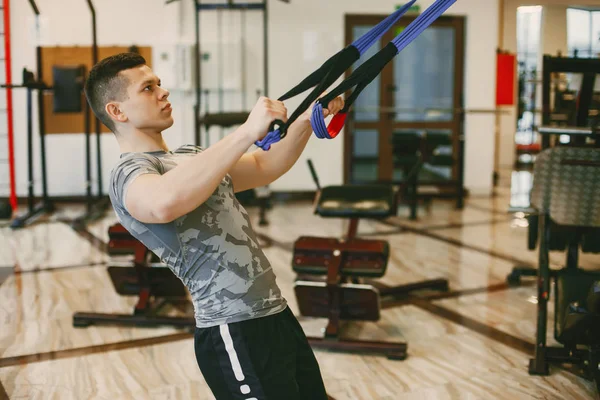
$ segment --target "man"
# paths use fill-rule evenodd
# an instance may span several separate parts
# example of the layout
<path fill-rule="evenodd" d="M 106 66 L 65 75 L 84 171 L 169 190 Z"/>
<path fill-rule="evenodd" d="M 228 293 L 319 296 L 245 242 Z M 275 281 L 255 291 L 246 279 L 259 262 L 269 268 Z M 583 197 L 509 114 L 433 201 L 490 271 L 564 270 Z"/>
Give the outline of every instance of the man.
<path fill-rule="evenodd" d="M 172 109 L 168 100 L 169 92 L 160 86 L 160 82 L 139 54 L 125 53 L 104 59 L 92 68 L 85 87 L 86 96 L 96 116 L 114 132 L 122 153 L 119 161 L 111 172 L 109 195 L 119 221 L 135 237 L 158 256 L 179 277 L 189 290 L 194 305 L 196 322 L 195 343 L 196 358 L 204 377 L 217 399 L 327 399 L 317 362 L 302 329 L 282 296 L 270 264 L 260 248 L 246 211 L 235 198 L 234 193 L 269 184 L 289 170 L 298 159 L 312 133 L 309 110 L 290 127 L 287 136 L 268 151 L 246 152 L 254 142 L 266 136 L 270 123 L 275 119 L 287 120 L 287 111 L 282 102 L 260 98 L 244 124 L 208 149 L 185 145 L 173 151 L 168 150 L 161 133 L 173 124 Z M 337 98 L 328 105 L 329 114 L 337 113 L 343 106 L 342 98 Z"/>

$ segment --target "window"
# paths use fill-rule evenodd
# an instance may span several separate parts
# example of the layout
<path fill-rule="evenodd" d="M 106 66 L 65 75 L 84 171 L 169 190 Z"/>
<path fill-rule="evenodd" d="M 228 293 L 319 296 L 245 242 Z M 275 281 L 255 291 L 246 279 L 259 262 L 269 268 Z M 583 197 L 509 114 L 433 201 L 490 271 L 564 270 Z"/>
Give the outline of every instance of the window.
<path fill-rule="evenodd" d="M 517 8 L 517 55 L 519 66 L 528 71 L 536 68 L 538 64 L 541 28 L 542 6 L 523 6 Z"/>
<path fill-rule="evenodd" d="M 567 9 L 567 31 L 569 56 L 583 58 L 598 57 L 600 50 L 600 11 L 595 11 L 572 8 Z"/>
<path fill-rule="evenodd" d="M 517 144 L 529 144 L 534 143 L 536 138 L 533 129 L 534 120 L 536 117 L 535 111 L 540 105 L 536 105 L 539 95 L 537 91 L 538 72 L 541 68 L 540 63 L 541 59 L 540 46 L 542 12 L 542 6 L 523 6 L 517 8 L 517 57 L 518 67 L 517 71 L 519 79 L 518 90 L 519 101 L 518 114 L 518 122 L 515 140 Z"/>

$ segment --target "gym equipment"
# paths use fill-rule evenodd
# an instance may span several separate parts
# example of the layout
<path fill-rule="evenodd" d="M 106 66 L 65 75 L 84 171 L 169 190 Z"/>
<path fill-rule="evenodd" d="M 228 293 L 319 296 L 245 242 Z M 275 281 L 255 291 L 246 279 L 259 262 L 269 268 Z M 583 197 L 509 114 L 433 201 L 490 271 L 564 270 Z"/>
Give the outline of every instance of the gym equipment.
<path fill-rule="evenodd" d="M 600 133 L 598 126 L 588 128 L 570 127 L 560 127 L 546 126 L 542 126 L 538 129 L 541 134 L 554 135 L 565 135 L 584 136 L 588 136 L 594 138 Z"/>
<path fill-rule="evenodd" d="M 263 60 L 263 94 L 268 97 L 268 57 L 269 53 L 268 42 L 268 9 L 266 0 L 260 2 L 252 3 L 235 2 L 231 0 L 221 3 L 204 3 L 200 0 L 194 0 L 195 24 L 195 43 L 196 47 L 195 52 L 195 89 L 196 103 L 194 107 L 195 123 L 195 145 L 201 145 L 201 127 L 206 118 L 202 119 L 200 115 L 202 90 L 201 65 L 200 16 L 200 12 L 205 11 L 217 11 L 220 17 L 220 11 L 228 11 L 237 10 L 241 12 L 242 18 L 241 25 L 244 30 L 246 26 L 245 21 L 245 11 L 258 11 L 262 12 L 263 20 L 263 51 L 264 55 Z M 244 69 L 246 60 L 243 47 L 241 65 Z M 242 82 L 242 95 L 245 95 L 245 80 L 243 77 Z M 167 0 L 166 4 L 173 3 L 179 0 Z M 279 0 L 288 4 L 290 0 Z M 219 31 L 221 23 L 218 21 Z M 242 105 L 246 104 L 243 98 Z"/>
<path fill-rule="evenodd" d="M 19 88 L 27 88 L 28 151 L 28 211 L 25 215 L 15 218 L 11 223 L 11 228 L 21 228 L 32 222 L 43 214 L 48 214 L 54 211 L 54 206 L 48 198 L 46 164 L 46 149 L 45 145 L 46 129 L 44 114 L 44 97 L 43 92 L 52 92 L 54 101 L 53 108 L 53 113 L 64 113 L 81 112 L 83 103 L 85 103 L 85 111 L 84 129 L 86 137 L 86 168 L 87 176 L 86 180 L 88 213 L 82 217 L 76 218 L 73 224 L 78 224 L 101 217 L 108 205 L 108 201 L 100 202 L 100 206 L 93 210 L 91 190 L 91 164 L 89 107 L 86 102 L 81 101 L 85 76 L 85 67 L 81 65 L 69 66 L 52 66 L 54 83 L 52 87 L 45 84 L 42 77 L 42 48 L 38 46 L 36 52 L 36 56 L 38 76 L 36 81 L 34 73 L 23 69 L 23 85 L 0 85 L 3 87 L 12 89 Z M 42 201 L 40 205 L 34 207 L 33 180 L 32 93 L 35 89 L 38 93 L 38 122 L 41 146 L 40 150 L 41 156 L 42 182 Z M 96 118 L 98 181 L 99 197 L 102 192 L 101 169 L 100 128 L 100 122 Z M 94 63 L 98 61 L 96 38 L 96 30 L 95 11 L 91 0 L 86 0 L 92 14 L 93 46 Z M 34 0 L 28 0 L 38 18 L 40 13 Z"/>
<path fill-rule="evenodd" d="M 101 127 L 100 120 L 94 116 L 94 124 L 96 139 L 96 158 L 97 180 L 97 196 L 95 200 L 92 193 L 92 191 L 90 133 L 90 121 L 89 121 L 91 109 L 86 102 L 84 122 L 85 126 L 86 174 L 86 213 L 74 219 L 72 223 L 75 226 L 80 226 L 85 224 L 102 218 L 106 211 L 110 205 L 109 199 L 103 196 L 102 163 L 101 150 Z M 97 37 L 96 12 L 92 0 L 86 0 L 91 15 L 92 23 L 92 65 L 95 65 L 99 60 Z"/>
<path fill-rule="evenodd" d="M 597 73 L 600 69 L 600 60 L 562 57 L 556 57 L 545 55 L 543 61 L 541 80 L 531 80 L 534 89 L 532 101 L 535 101 L 536 84 L 541 84 L 542 90 L 542 117 L 540 125 L 534 124 L 531 131 L 532 137 L 530 145 L 517 145 L 517 166 L 531 167 L 540 151 L 554 145 L 571 145 L 584 146 L 588 139 L 580 135 L 587 129 L 600 125 L 596 119 L 600 113 L 600 106 L 597 100 L 600 96 L 594 90 Z M 535 133 L 542 135 L 540 142 L 534 142 Z M 582 79 L 573 79 L 578 77 Z"/>
<path fill-rule="evenodd" d="M 538 131 L 542 133 L 550 133 L 547 128 L 554 127 L 583 128 L 592 128 L 598 124 L 597 117 L 599 112 L 595 100 L 597 95 L 594 91 L 596 84 L 596 79 L 600 70 L 600 60 L 591 58 L 587 59 L 577 58 L 553 57 L 546 55 L 543 60 L 542 101 L 542 126 L 546 128 L 546 132 Z M 556 80 L 551 79 L 553 75 L 567 73 L 582 75 L 580 88 L 568 88 L 561 92 L 556 88 L 552 87 L 553 84 L 558 86 Z M 586 140 L 583 136 L 571 136 L 570 145 L 584 145 Z M 546 149 L 552 145 L 551 135 L 542 135 L 542 149 Z M 551 96 L 554 90 L 555 95 Z M 554 103 L 551 102 L 554 97 Z"/>
<path fill-rule="evenodd" d="M 436 0 L 436 2 L 420 15 L 389 44 L 359 67 L 343 82 L 318 101 L 313 109 L 311 122 L 317 138 L 335 138 L 341 130 L 345 122 L 349 108 L 361 92 L 399 52 L 409 44 L 425 29 L 447 10 L 456 0 Z M 257 141 L 256 145 L 264 150 L 269 150 L 270 146 L 285 137 L 287 129 L 294 121 L 300 115 L 361 56 L 363 52 L 379 39 L 409 8 L 412 3 L 408 3 L 379 24 L 352 44 L 341 51 L 325 62 L 321 68 L 313 73 L 297 86 L 280 98 L 281 101 L 290 98 L 316 85 L 312 92 L 291 115 L 286 123 L 276 120 L 271 124 L 270 131 L 264 139 Z M 333 118 L 327 128 L 324 123 L 323 110 L 323 105 L 327 106 L 333 99 L 355 86 L 355 90 L 346 100 L 344 109 Z"/>
<path fill-rule="evenodd" d="M 195 144 L 198 146 L 202 145 L 201 134 L 201 126 L 205 127 L 205 139 L 204 147 L 210 146 L 210 140 L 209 131 L 212 126 L 217 126 L 221 128 L 221 138 L 224 134 L 223 128 L 235 126 L 244 123 L 249 115 L 249 111 L 233 112 L 223 112 L 222 69 L 223 61 L 221 57 L 221 51 L 219 51 L 218 81 L 219 85 L 219 113 L 209 113 L 208 98 L 209 91 L 205 91 L 206 95 L 205 114 L 200 116 L 202 87 L 201 70 L 200 11 L 217 11 L 218 38 L 220 42 L 222 37 L 221 26 L 221 11 L 240 11 L 241 17 L 241 74 L 242 78 L 241 99 L 242 109 L 246 106 L 247 83 L 245 78 L 246 56 L 245 44 L 246 11 L 262 11 L 263 19 L 263 94 L 268 97 L 268 57 L 269 53 L 268 40 L 268 14 L 267 1 L 263 0 L 259 3 L 238 3 L 228 0 L 224 3 L 204 3 L 200 0 L 194 0 L 195 12 L 195 40 L 196 44 L 195 55 L 196 70 L 195 74 L 196 104 L 194 108 L 195 122 Z M 269 206 L 270 192 L 267 186 L 243 193 L 237 193 L 239 200 L 257 198 L 260 209 L 259 225 L 264 226 L 269 224 L 266 218 L 266 210 Z M 166 4 L 172 3 L 178 0 L 168 0 Z M 288 4 L 290 0 L 280 0 Z"/>
<path fill-rule="evenodd" d="M 200 117 L 199 122 L 200 126 L 204 126 L 205 130 L 205 136 L 204 147 L 206 148 L 210 147 L 210 128 L 214 126 L 219 127 L 222 129 L 237 126 L 243 124 L 247 119 L 249 115 L 249 112 L 223 112 L 220 106 L 221 111 L 217 113 L 211 113 L 209 110 L 209 100 L 210 90 L 206 89 L 205 92 L 206 97 L 205 106 L 205 111 L 204 115 Z M 196 137 L 196 145 L 199 145 L 200 141 L 200 137 Z M 221 133 L 221 140 L 223 137 L 223 130 Z M 223 92 L 219 89 L 219 95 Z"/>
<path fill-rule="evenodd" d="M 593 141 L 595 147 L 600 146 L 600 124 L 591 128 L 564 127 L 548 126 L 540 126 L 537 131 L 543 135 L 567 135 L 573 137 L 581 137 L 585 140 L 589 140 Z M 549 240 L 551 250 L 556 250 L 563 251 L 568 248 L 568 242 L 578 239 L 563 229 L 557 229 L 552 221 L 546 223 L 552 233 Z M 528 250 L 535 250 L 538 241 L 539 221 L 539 216 L 535 209 L 527 209 L 528 215 L 527 214 L 528 225 Z M 537 268 L 521 266 L 515 266 L 511 272 L 507 277 L 507 282 L 511 285 L 520 285 L 522 277 L 532 277 L 537 276 Z M 576 255 L 567 257 L 567 267 L 576 266 Z M 584 242 L 588 244 L 586 250 L 593 243 L 588 236 L 584 236 L 583 240 L 587 237 L 589 238 Z M 582 142 L 578 139 L 577 142 Z"/>
<path fill-rule="evenodd" d="M 195 328 L 195 318 L 191 317 L 182 317 L 166 316 L 161 314 L 162 309 L 169 304 L 182 304 L 191 306 L 187 299 L 187 290 L 181 281 L 166 267 L 152 266 L 150 261 L 157 259 L 142 243 L 137 240 L 120 224 L 115 224 L 109 228 L 109 254 L 116 256 L 134 254 L 133 267 L 108 266 L 108 271 L 116 292 L 124 296 L 139 296 L 138 301 L 134 308 L 133 314 L 115 314 L 80 312 L 75 313 L 73 317 L 73 327 L 87 327 L 91 325 L 119 325 L 145 327 L 170 326 L 191 329 Z"/>
<path fill-rule="evenodd" d="M 418 176 L 422 166 L 423 143 L 422 136 L 419 132 L 396 132 L 392 137 L 392 143 L 394 162 L 394 167 L 400 167 L 403 171 L 403 179 L 406 189 L 405 196 L 409 199 L 410 209 L 410 219 L 417 220 L 418 190 Z M 410 175 L 410 168 L 417 168 L 411 179 L 407 179 Z"/>
<path fill-rule="evenodd" d="M 255 144 L 267 151 L 273 143 L 274 143 L 286 136 L 288 127 L 332 84 L 356 61 L 394 25 L 409 9 L 414 4 L 414 0 L 402 7 L 382 21 L 368 32 L 340 51 L 323 63 L 321 67 L 312 73 L 296 86 L 279 98 L 280 102 L 286 100 L 314 87 L 312 91 L 289 117 L 287 122 L 277 121 L 273 121 L 270 127 L 270 131 L 265 138 Z M 273 130 L 276 126 L 280 126 L 277 130 Z"/>
<path fill-rule="evenodd" d="M 331 139 L 337 135 L 345 123 L 348 109 L 364 89 L 380 74 L 384 67 L 436 20 L 449 8 L 454 4 L 456 0 L 438 0 L 411 23 L 385 47 L 359 67 L 345 80 L 321 99 L 317 103 L 313 110 L 311 122 L 315 128 L 315 132 L 318 137 Z M 323 116 L 323 104 L 327 105 L 334 98 L 351 89 L 356 88 L 346 100 L 344 109 L 333 118 L 326 130 Z"/>
<path fill-rule="evenodd" d="M 418 187 L 422 178 L 418 176 L 422 172 L 426 172 L 430 175 L 440 175 L 433 169 L 436 167 L 452 167 L 457 161 L 451 153 L 446 150 L 452 147 L 452 139 L 449 134 L 432 131 L 398 131 L 393 133 L 391 140 L 392 143 L 394 167 L 403 169 L 403 176 L 401 181 L 404 185 L 405 191 L 403 195 L 408 199 L 411 211 L 410 218 L 414 220 L 417 216 Z M 394 178 L 392 183 L 398 183 L 398 179 Z M 411 173 L 414 167 L 418 170 Z M 425 181 L 431 181 L 431 179 L 424 178 Z"/>
<path fill-rule="evenodd" d="M 439 279 L 392 287 L 380 287 L 375 283 L 366 281 L 365 278 L 379 278 L 385 275 L 389 256 L 389 246 L 386 241 L 357 239 L 358 221 L 362 218 L 383 219 L 396 214 L 398 191 L 391 185 L 353 185 L 321 187 L 312 160 L 307 161 L 317 188 L 314 212 L 324 218 L 346 218 L 350 220 L 346 237 L 342 239 L 334 238 L 301 236 L 294 244 L 293 269 L 298 275 L 295 285 L 295 291 L 301 315 L 329 318 L 324 338 L 309 337 L 309 342 L 315 347 L 344 351 L 381 354 L 393 359 L 406 359 L 407 344 L 402 343 L 348 340 L 339 337 L 340 320 L 358 320 L 377 321 L 380 317 L 380 296 L 405 296 L 416 290 L 448 291 L 448 280 Z M 315 276 L 327 276 L 325 281 L 319 281 Z"/>
<path fill-rule="evenodd" d="M 24 68 L 22 85 L 17 85 L 9 83 L 0 86 L 7 89 L 25 88 L 27 91 L 27 128 L 28 150 L 28 212 L 14 219 L 11 224 L 11 228 L 21 228 L 43 215 L 52 213 L 54 210 L 54 205 L 49 201 L 47 190 L 46 156 L 45 139 L 45 130 L 43 110 L 44 110 L 44 97 L 42 91 L 49 89 L 43 82 L 41 75 L 42 70 L 41 55 L 41 48 L 38 44 L 36 48 L 36 66 L 38 74 L 38 80 L 36 81 L 33 73 Z M 38 125 L 40 141 L 42 183 L 42 198 L 40 203 L 36 207 L 34 203 L 33 184 L 34 186 L 33 173 L 33 100 L 33 90 L 37 91 Z M 36 19 L 40 17 L 40 12 L 34 0 L 29 0 L 29 3 L 35 15 Z"/>
<path fill-rule="evenodd" d="M 23 68 L 23 81 L 22 85 L 10 84 L 1 85 L 1 87 L 12 89 L 23 88 L 27 90 L 27 146 L 28 150 L 27 154 L 28 164 L 28 212 L 17 217 L 11 222 L 11 228 L 15 229 L 24 227 L 37 219 L 43 215 L 52 213 L 55 209 L 53 203 L 48 199 L 47 184 L 47 173 L 45 137 L 43 109 L 44 105 L 44 97 L 42 92 L 49 89 L 41 80 L 36 81 L 34 77 L 34 73 Z M 38 126 L 40 138 L 41 166 L 42 190 L 42 197 L 41 201 L 38 205 L 34 205 L 34 184 L 33 161 L 33 91 L 38 91 Z M 38 63 L 37 68 L 41 72 L 40 49 L 38 46 L 37 59 Z M 40 14 L 32 0 L 30 2 L 38 15 Z"/>
<path fill-rule="evenodd" d="M 531 218 L 529 247 L 533 249 L 539 240 L 539 260 L 537 273 L 538 289 L 537 328 L 535 354 L 529 365 L 529 373 L 533 375 L 548 375 L 550 362 L 579 364 L 584 367 L 600 388 L 600 314 L 598 309 L 600 280 L 600 272 L 582 270 L 578 265 L 579 251 L 585 252 L 600 253 L 600 214 L 599 210 L 600 190 L 600 148 L 552 147 L 540 152 L 534 167 L 534 179 L 531 199 L 537 215 Z M 554 337 L 564 347 L 549 347 L 546 343 L 547 319 L 547 305 L 550 295 L 551 279 L 555 279 L 555 310 Z M 559 270 L 550 270 L 549 251 L 567 251 L 566 266 Z M 509 276 L 509 281 L 516 282 L 515 276 Z M 533 228 L 537 228 L 537 234 L 532 234 Z M 517 270 L 512 275 L 520 277 Z"/>
<path fill-rule="evenodd" d="M 42 203 L 36 207 L 34 203 L 33 143 L 32 91 L 38 90 L 38 103 L 44 101 L 43 91 L 53 91 L 53 112 L 58 113 L 80 112 L 82 108 L 81 96 L 85 74 L 85 66 L 66 67 L 54 65 L 53 70 L 55 85 L 51 87 L 40 81 L 35 81 L 33 73 L 23 69 L 23 85 L 1 85 L 10 89 L 23 88 L 27 89 L 27 104 L 28 182 L 28 211 L 25 215 L 15 218 L 11 223 L 11 228 L 21 228 L 31 223 L 43 214 L 54 212 L 54 205 L 48 200 L 47 187 L 45 135 L 43 112 L 38 111 L 41 148 L 42 184 L 43 192 Z M 89 137 L 89 123 L 86 118 L 85 131 Z"/>

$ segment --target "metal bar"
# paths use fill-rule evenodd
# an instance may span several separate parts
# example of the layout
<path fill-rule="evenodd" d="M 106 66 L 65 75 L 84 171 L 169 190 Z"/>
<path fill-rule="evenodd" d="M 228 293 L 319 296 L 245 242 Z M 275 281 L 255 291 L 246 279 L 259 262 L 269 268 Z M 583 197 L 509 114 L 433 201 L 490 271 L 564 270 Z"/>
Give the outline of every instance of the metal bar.
<path fill-rule="evenodd" d="M 28 208 L 29 212 L 32 212 L 34 207 L 34 198 L 33 187 L 34 183 L 33 172 L 33 110 L 32 89 L 27 89 L 27 138 L 28 144 L 27 148 L 28 166 Z"/>
<path fill-rule="evenodd" d="M 101 198 L 103 194 L 102 166 L 101 147 L 101 125 L 99 119 L 95 117 L 96 148 L 97 158 L 97 183 L 98 189 L 97 197 Z M 86 0 L 91 14 L 92 22 L 92 65 L 95 65 L 99 60 L 97 38 L 97 25 L 95 8 L 91 0 Z"/>
<path fill-rule="evenodd" d="M 545 67 L 544 70 L 548 69 L 549 75 L 553 72 L 577 73 L 596 72 L 600 66 L 600 60 L 596 58 L 574 58 L 560 57 L 544 56 Z"/>
<path fill-rule="evenodd" d="M 89 105 L 86 101 L 86 105 L 84 108 L 85 115 L 84 116 L 85 141 L 86 163 L 86 179 L 85 183 L 86 189 L 86 195 L 87 211 L 89 215 L 92 207 L 92 193 L 91 186 L 92 188 L 91 165 L 91 159 L 90 136 L 91 132 L 90 109 Z"/>
<path fill-rule="evenodd" d="M 268 81 L 269 71 L 268 62 L 269 58 L 268 35 L 268 13 L 267 0 L 263 0 L 262 6 L 264 10 L 263 15 L 263 40 L 264 50 L 263 69 L 264 91 L 263 96 L 268 97 L 269 95 L 269 86 Z"/>
<path fill-rule="evenodd" d="M 201 144 L 201 136 L 199 118 L 200 120 L 201 94 L 202 87 L 201 84 L 201 56 L 200 33 L 200 18 L 198 10 L 198 0 L 195 0 L 196 5 L 195 18 L 195 30 L 196 52 L 195 56 L 196 62 L 195 74 L 196 86 L 196 100 L 194 124 L 195 124 L 195 144 L 200 147 Z"/>
<path fill-rule="evenodd" d="M 589 114 L 589 110 L 592 103 L 592 99 L 594 94 L 594 89 L 595 85 L 596 75 L 600 69 L 600 68 L 596 71 L 592 72 L 588 72 L 584 74 L 579 94 L 577 115 L 576 119 L 576 123 L 578 127 L 583 127 L 587 126 L 588 122 Z"/>
<path fill-rule="evenodd" d="M 241 108 L 244 112 L 247 108 L 246 104 L 247 90 L 247 83 L 246 74 L 247 70 L 246 47 L 245 33 L 247 33 L 246 24 L 246 14 L 242 9 L 240 12 L 240 35 L 241 47 L 240 45 L 241 53 L 241 64 L 240 68 L 241 72 L 241 83 L 242 89 Z"/>
<path fill-rule="evenodd" d="M 224 103 L 223 86 L 224 86 L 223 79 L 223 32 L 222 28 L 223 22 L 223 13 L 219 10 L 217 13 L 217 39 L 218 43 L 217 60 L 217 64 L 219 67 L 217 68 L 218 102 L 218 108 L 219 114 L 223 112 Z M 221 139 L 224 131 L 221 127 Z M 207 101 L 208 103 L 208 96 Z"/>
<path fill-rule="evenodd" d="M 451 113 L 455 112 L 461 114 L 509 114 L 508 110 L 500 108 L 495 108 L 487 109 L 483 108 L 479 109 L 450 108 L 410 108 L 396 107 L 364 106 L 362 107 L 354 107 L 354 111 L 359 111 L 366 112 L 370 111 L 393 112 L 417 112 L 424 113 L 428 112 Z"/>
<path fill-rule="evenodd" d="M 566 127 L 561 127 L 543 126 L 538 127 L 538 132 L 544 134 L 572 135 L 592 135 L 592 128 Z"/>
<path fill-rule="evenodd" d="M 265 2 L 261 3 L 233 3 L 229 4 L 225 3 L 210 3 L 202 4 L 197 1 L 196 5 L 197 11 L 214 10 L 221 10 L 225 9 L 230 10 L 241 10 L 239 9 L 248 10 L 262 10 L 267 8 Z"/>
<path fill-rule="evenodd" d="M 36 3 L 35 4 L 35 0 L 29 0 L 29 2 L 33 10 L 36 15 L 40 15 L 40 13 Z"/>
<path fill-rule="evenodd" d="M 38 126 L 40 139 L 41 165 L 42 173 L 42 191 L 43 199 L 42 201 L 45 205 L 48 201 L 47 173 L 46 150 L 45 112 L 44 114 L 45 106 L 44 107 L 45 100 L 43 91 L 38 91 L 38 116 L 39 122 Z M 43 66 L 42 59 L 42 50 L 40 45 L 36 48 L 37 54 L 37 66 L 38 82 L 43 82 L 42 70 Z"/>
<path fill-rule="evenodd" d="M 549 226 L 548 228 L 549 217 L 545 214 L 540 215 L 538 228 L 539 232 L 540 241 L 538 261 L 538 275 L 537 324 L 535 350 L 534 357 L 531 362 L 530 367 L 530 374 L 534 373 L 539 374 L 547 374 L 548 364 L 546 357 L 547 310 L 547 305 L 550 294 L 550 277 L 548 248 L 549 238 Z"/>
<path fill-rule="evenodd" d="M 550 89 L 551 73 L 550 66 L 552 61 L 549 56 L 545 56 L 543 60 L 542 83 L 542 116 L 541 125 L 547 125 L 550 121 L 551 110 L 550 99 Z M 548 148 L 550 145 L 550 138 L 547 136 L 542 136 L 542 149 Z M 537 130 L 542 133 L 539 129 Z"/>

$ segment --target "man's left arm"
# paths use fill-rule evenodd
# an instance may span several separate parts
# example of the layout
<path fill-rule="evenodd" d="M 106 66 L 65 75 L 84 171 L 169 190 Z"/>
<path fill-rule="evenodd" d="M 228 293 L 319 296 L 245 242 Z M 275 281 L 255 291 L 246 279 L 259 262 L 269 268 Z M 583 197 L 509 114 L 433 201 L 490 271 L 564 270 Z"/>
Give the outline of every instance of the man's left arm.
<path fill-rule="evenodd" d="M 296 163 L 306 146 L 313 132 L 310 120 L 312 108 L 304 112 L 288 129 L 286 137 L 280 141 L 272 145 L 269 151 L 259 150 L 243 155 L 230 172 L 236 192 L 242 191 L 270 184 L 288 171 Z M 339 97 L 330 102 L 328 108 L 323 110 L 325 116 L 336 113 L 344 107 L 343 99 Z"/>

